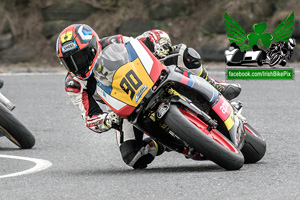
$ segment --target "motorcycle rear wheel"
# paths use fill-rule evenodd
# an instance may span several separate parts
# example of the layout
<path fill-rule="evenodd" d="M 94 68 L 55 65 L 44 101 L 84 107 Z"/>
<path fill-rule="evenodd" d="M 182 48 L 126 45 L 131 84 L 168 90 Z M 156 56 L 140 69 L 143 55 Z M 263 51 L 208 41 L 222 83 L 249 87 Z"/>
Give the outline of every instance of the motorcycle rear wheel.
<path fill-rule="evenodd" d="M 33 135 L 10 111 L 1 104 L 0 105 L 0 132 L 5 136 L 11 141 L 19 147 L 23 149 L 28 149 L 32 148 L 35 144 L 35 138 Z"/>
<path fill-rule="evenodd" d="M 244 125 L 246 133 L 245 138 L 245 143 L 241 151 L 243 154 L 245 159 L 245 163 L 255 163 L 262 159 L 266 152 L 266 143 L 264 139 L 250 124 L 246 123 Z"/>
<path fill-rule="evenodd" d="M 184 141 L 186 142 L 198 152 L 208 159 L 212 161 L 222 167 L 228 170 L 238 170 L 243 166 L 244 162 L 244 158 L 242 153 L 224 136 L 218 131 L 214 129 L 210 131 L 207 130 L 207 125 L 195 115 L 183 109 L 179 108 L 175 105 L 171 105 L 169 110 L 166 115 L 164 121 L 175 134 Z"/>

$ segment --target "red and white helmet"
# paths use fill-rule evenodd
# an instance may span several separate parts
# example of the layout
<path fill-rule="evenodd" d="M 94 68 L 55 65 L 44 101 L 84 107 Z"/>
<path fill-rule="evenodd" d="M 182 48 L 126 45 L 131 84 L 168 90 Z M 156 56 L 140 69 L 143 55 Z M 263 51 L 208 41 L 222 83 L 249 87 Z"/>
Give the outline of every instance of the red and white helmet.
<path fill-rule="evenodd" d="M 69 72 L 73 74 L 80 79 L 85 80 L 89 78 L 100 59 L 102 48 L 99 42 L 99 38 L 95 31 L 87 25 L 83 24 L 73 24 L 64 29 L 59 35 L 57 40 L 56 47 L 56 53 L 60 61 Z"/>
<path fill-rule="evenodd" d="M 162 58 L 169 54 L 171 50 L 172 52 L 173 50 L 173 48 L 169 35 L 164 31 L 156 29 L 152 29 L 154 30 L 147 31 L 145 32 L 141 35 L 136 38 L 142 41 L 143 41 L 148 38 L 149 38 L 154 45 L 154 51 L 155 55 L 161 58 Z"/>

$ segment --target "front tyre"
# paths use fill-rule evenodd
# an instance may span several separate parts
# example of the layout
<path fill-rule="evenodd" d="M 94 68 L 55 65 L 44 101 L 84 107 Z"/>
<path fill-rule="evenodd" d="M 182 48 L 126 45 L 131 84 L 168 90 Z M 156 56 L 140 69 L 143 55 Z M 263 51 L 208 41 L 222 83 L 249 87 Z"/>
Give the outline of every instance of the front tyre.
<path fill-rule="evenodd" d="M 241 151 L 243 154 L 245 159 L 245 163 L 255 163 L 262 159 L 262 158 L 265 154 L 266 150 L 266 143 L 264 139 L 250 124 L 246 123 L 244 125 L 246 134 L 245 137 L 245 143 Z"/>
<path fill-rule="evenodd" d="M 33 147 L 35 143 L 35 139 L 31 132 L 7 109 L 1 104 L 0 105 L 0 132 L 4 135 L 15 144 L 19 147 L 23 149 L 29 149 Z"/>
<path fill-rule="evenodd" d="M 179 108 L 175 105 L 171 105 L 169 110 L 166 115 L 164 121 L 175 134 L 184 141 L 186 142 L 198 152 L 202 154 L 205 157 L 214 162 L 220 166 L 228 170 L 238 170 L 243 166 L 244 162 L 244 158 L 241 152 L 224 136 L 221 133 L 214 129 L 210 131 L 207 130 L 207 125 L 195 115 L 191 113 L 186 110 Z"/>

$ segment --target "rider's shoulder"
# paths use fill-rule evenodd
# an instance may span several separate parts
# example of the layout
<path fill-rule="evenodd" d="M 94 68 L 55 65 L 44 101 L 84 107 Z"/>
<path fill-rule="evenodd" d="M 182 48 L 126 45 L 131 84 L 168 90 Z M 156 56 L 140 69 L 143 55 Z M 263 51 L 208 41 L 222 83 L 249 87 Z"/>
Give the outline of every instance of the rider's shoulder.
<path fill-rule="evenodd" d="M 68 73 L 65 79 L 65 89 L 67 92 L 71 92 L 76 93 L 80 92 L 81 88 L 81 80 L 72 74 L 70 73 Z"/>

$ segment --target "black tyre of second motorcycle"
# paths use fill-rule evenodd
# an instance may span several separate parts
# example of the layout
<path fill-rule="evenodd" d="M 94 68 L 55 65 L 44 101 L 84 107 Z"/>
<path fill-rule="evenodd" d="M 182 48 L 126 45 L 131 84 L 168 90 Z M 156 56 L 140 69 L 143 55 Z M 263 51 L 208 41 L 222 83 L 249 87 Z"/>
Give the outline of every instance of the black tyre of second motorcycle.
<path fill-rule="evenodd" d="M 244 162 L 244 158 L 241 152 L 237 148 L 237 153 L 231 151 L 220 144 L 207 135 L 203 132 L 185 117 L 179 110 L 176 105 L 171 105 L 169 110 L 166 115 L 164 119 L 165 122 L 176 135 L 184 141 L 191 145 L 194 149 L 202 154 L 207 158 L 222 167 L 228 170 L 238 170 L 243 166 Z"/>
<path fill-rule="evenodd" d="M 252 127 L 248 124 L 246 124 L 244 125 L 248 127 L 245 127 L 246 134 L 245 139 L 245 143 L 241 151 L 243 154 L 245 159 L 245 163 L 255 163 L 262 159 L 266 152 L 266 143 L 262 136 Z M 250 132 L 251 130 L 253 133 L 253 134 Z"/>
<path fill-rule="evenodd" d="M 24 149 L 28 149 L 32 148 L 35 144 L 35 138 L 31 132 L 13 115 L 11 111 L 10 111 L 1 104 L 0 105 L 0 132 L 4 135 L 15 144 L 21 148 Z"/>

